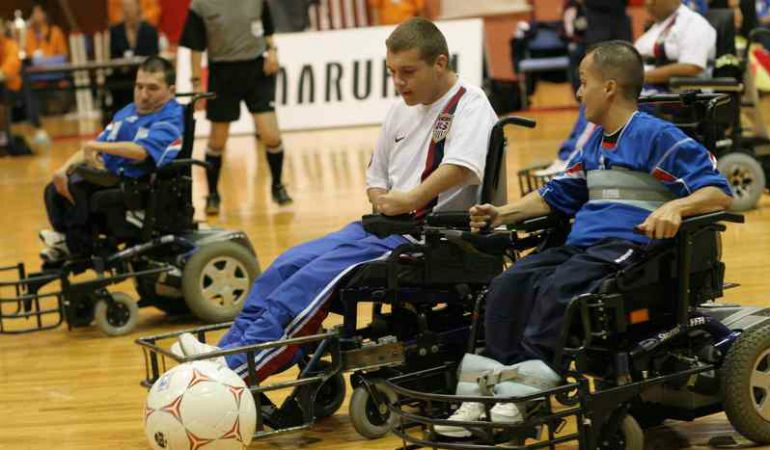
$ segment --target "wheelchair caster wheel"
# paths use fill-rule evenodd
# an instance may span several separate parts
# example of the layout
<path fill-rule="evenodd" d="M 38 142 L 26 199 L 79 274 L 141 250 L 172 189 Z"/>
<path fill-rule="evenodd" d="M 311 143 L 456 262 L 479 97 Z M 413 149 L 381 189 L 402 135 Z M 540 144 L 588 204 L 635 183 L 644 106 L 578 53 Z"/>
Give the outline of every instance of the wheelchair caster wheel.
<path fill-rule="evenodd" d="M 606 435 L 601 437 L 599 442 L 598 449 L 603 450 L 644 450 L 644 433 L 639 424 L 633 416 L 626 414 L 623 417 L 616 431 L 611 435 Z"/>
<path fill-rule="evenodd" d="M 723 406 L 729 421 L 740 434 L 759 444 L 770 444 L 770 326 L 765 326 L 745 332 L 733 343 L 725 359 L 722 369 L 721 385 L 723 390 Z"/>
<path fill-rule="evenodd" d="M 739 212 L 753 209 L 757 205 L 766 185 L 765 173 L 760 163 L 752 156 L 745 153 L 738 152 L 726 154 L 718 160 L 718 169 L 727 179 L 733 193 L 733 200 L 730 209 L 732 211 Z"/>
<path fill-rule="evenodd" d="M 319 386 L 315 385 L 302 386 L 300 389 L 310 389 L 315 390 L 313 397 L 313 414 L 316 419 L 324 418 L 332 416 L 341 406 L 344 401 L 346 394 L 346 383 L 342 373 L 337 372 Z M 319 371 L 314 371 L 308 374 L 311 376 L 322 372 L 328 372 L 331 367 L 331 363 L 324 361 L 319 361 L 318 367 Z"/>
<path fill-rule="evenodd" d="M 138 307 L 135 301 L 128 295 L 123 292 L 111 293 L 112 301 L 102 299 L 97 302 L 94 308 L 94 319 L 98 328 L 108 336 L 118 336 L 126 334 L 132 331 L 136 325 L 138 318 Z"/>
<path fill-rule="evenodd" d="M 370 394 L 366 387 L 362 385 L 355 388 L 351 397 L 349 408 L 349 416 L 354 428 L 360 435 L 369 439 L 376 439 L 384 436 L 389 433 L 396 419 L 395 415 L 391 413 L 386 402 L 391 403 L 397 400 L 396 394 L 388 389 L 384 389 L 380 383 L 371 383 L 371 389 L 376 389 L 383 402 L 377 402 Z"/>
<path fill-rule="evenodd" d="M 182 290 L 186 304 L 195 316 L 207 322 L 216 323 L 233 320 L 242 308 L 253 282 L 260 273 L 256 257 L 245 247 L 230 241 L 221 241 L 205 245 L 192 255 L 185 265 L 182 277 Z"/>

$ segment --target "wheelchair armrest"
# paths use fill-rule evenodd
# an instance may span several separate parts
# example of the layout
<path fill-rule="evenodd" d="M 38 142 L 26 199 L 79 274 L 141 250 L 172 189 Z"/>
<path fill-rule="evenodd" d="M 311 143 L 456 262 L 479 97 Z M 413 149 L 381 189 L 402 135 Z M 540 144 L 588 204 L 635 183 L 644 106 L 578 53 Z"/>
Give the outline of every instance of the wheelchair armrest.
<path fill-rule="evenodd" d="M 717 211 L 715 212 L 707 213 L 688 217 L 683 220 L 679 230 L 679 232 L 688 232 L 697 229 L 719 222 L 745 223 L 744 215 L 731 213 L 724 211 Z"/>
<path fill-rule="evenodd" d="M 156 173 L 161 174 L 172 172 L 172 171 L 181 167 L 191 166 L 195 165 L 203 167 L 207 170 L 210 168 L 210 164 L 204 161 L 193 159 L 180 159 L 178 160 L 174 160 L 164 165 L 156 170 Z"/>
<path fill-rule="evenodd" d="M 466 211 L 445 211 L 441 212 L 435 212 L 426 216 L 426 224 L 433 227 L 442 228 L 447 228 L 469 230 L 470 214 Z"/>
<path fill-rule="evenodd" d="M 550 214 L 527 219 L 514 225 L 513 228 L 519 231 L 532 232 L 551 228 L 555 228 L 563 224 L 565 217 L 556 213 L 550 213 Z"/>
<path fill-rule="evenodd" d="M 79 164 L 73 168 L 73 172 L 83 178 L 86 182 L 103 187 L 113 187 L 118 185 L 121 181 L 121 177 L 107 170 L 95 168 L 85 164 Z"/>
<path fill-rule="evenodd" d="M 404 214 L 396 216 L 387 216 L 380 214 L 367 214 L 362 217 L 362 223 L 365 230 L 366 231 L 382 238 L 392 235 L 419 234 L 421 230 L 421 226 L 415 221 L 413 216 L 409 214 Z"/>

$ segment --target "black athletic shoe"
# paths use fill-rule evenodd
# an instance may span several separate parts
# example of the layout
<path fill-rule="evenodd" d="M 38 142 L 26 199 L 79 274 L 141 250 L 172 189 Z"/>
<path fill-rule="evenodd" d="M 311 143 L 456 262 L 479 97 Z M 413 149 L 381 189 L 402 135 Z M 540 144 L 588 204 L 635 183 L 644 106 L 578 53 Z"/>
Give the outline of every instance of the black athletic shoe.
<path fill-rule="evenodd" d="M 273 185 L 271 189 L 272 197 L 274 201 L 280 205 L 285 205 L 290 203 L 293 201 L 287 192 L 285 187 L 282 183 L 277 185 Z"/>
<path fill-rule="evenodd" d="M 219 213 L 221 199 L 218 193 L 212 193 L 207 197 L 205 211 L 207 215 L 218 215 Z"/>

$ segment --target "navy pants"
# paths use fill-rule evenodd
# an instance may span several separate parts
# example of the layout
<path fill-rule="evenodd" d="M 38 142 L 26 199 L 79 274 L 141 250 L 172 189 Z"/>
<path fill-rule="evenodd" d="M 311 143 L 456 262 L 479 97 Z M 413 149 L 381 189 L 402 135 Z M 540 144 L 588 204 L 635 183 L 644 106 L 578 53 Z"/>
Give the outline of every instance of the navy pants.
<path fill-rule="evenodd" d="M 92 249 L 91 221 L 95 219 L 89 208 L 89 199 L 93 193 L 103 188 L 85 181 L 77 174 L 68 176 L 68 185 L 75 202 L 74 204 L 58 193 L 53 183 L 49 183 L 44 190 L 44 199 L 49 221 L 55 231 L 65 234 L 67 245 L 72 254 L 88 254 Z"/>
<path fill-rule="evenodd" d="M 515 263 L 513 267 L 496 277 L 490 285 L 486 302 L 485 323 L 486 355 L 506 365 L 533 359 L 540 359 L 551 362 L 559 340 L 566 306 L 577 295 L 594 292 L 604 279 L 637 260 L 644 253 L 641 245 L 619 239 L 605 239 L 588 248 L 565 246 L 549 249 L 526 257 Z"/>

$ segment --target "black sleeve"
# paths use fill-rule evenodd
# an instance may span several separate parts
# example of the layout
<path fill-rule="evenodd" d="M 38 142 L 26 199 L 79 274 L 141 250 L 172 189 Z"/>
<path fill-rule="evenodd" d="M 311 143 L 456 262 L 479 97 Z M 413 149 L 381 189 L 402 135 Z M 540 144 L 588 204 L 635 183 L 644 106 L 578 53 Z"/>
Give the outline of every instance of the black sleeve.
<path fill-rule="evenodd" d="M 263 7 L 261 20 L 263 25 L 264 33 L 265 36 L 272 36 L 275 30 L 273 21 L 269 6 L 267 1 L 263 1 Z"/>
<path fill-rule="evenodd" d="M 182 35 L 180 41 L 180 45 L 195 51 L 205 51 L 207 46 L 207 38 L 205 24 L 202 18 L 194 11 L 191 8 L 188 12 Z"/>

